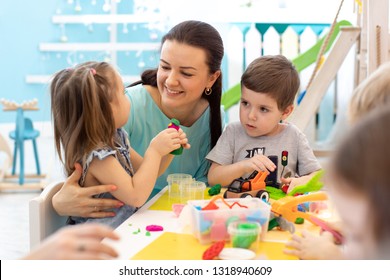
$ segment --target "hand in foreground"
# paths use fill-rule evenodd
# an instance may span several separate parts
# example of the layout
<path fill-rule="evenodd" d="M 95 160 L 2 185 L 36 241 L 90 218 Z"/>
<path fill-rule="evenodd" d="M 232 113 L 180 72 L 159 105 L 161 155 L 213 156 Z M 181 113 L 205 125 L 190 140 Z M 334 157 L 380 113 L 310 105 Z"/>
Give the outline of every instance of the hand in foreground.
<path fill-rule="evenodd" d="M 54 195 L 52 203 L 54 208 L 59 215 L 64 216 L 75 216 L 96 218 L 111 217 L 115 215 L 115 213 L 111 211 L 105 211 L 114 208 L 118 208 L 124 205 L 123 203 L 115 199 L 95 198 L 92 196 L 102 193 L 115 191 L 118 187 L 111 185 L 102 185 L 85 188 L 81 187 L 78 182 L 82 173 L 82 169 L 80 164 L 75 164 L 75 171 L 69 176 L 60 190 Z"/>
<path fill-rule="evenodd" d="M 289 186 L 287 192 L 288 193 L 290 193 L 295 187 L 305 185 L 310 180 L 311 176 L 306 175 L 306 176 L 299 177 L 295 177 L 281 178 L 281 181 L 282 185 L 287 185 Z"/>
<path fill-rule="evenodd" d="M 101 242 L 103 238 L 107 238 L 115 240 L 119 239 L 118 235 L 109 227 L 101 224 L 86 223 L 88 224 L 84 224 L 64 227 L 45 240 L 38 247 L 34 249 L 26 256 L 22 259 L 27 260 L 35 259 L 38 260 L 71 260 L 94 259 L 99 260 L 116 258 L 118 255 L 116 251 L 111 247 Z"/>
<path fill-rule="evenodd" d="M 324 232 L 320 235 L 316 235 L 309 232 L 305 230 L 302 231 L 302 236 L 295 234 L 292 236 L 292 240 L 286 243 L 286 248 L 282 251 L 286 254 L 295 256 L 303 260 L 320 260 L 343 259 L 342 251 L 340 247 L 334 243 L 333 235 L 328 232 Z"/>

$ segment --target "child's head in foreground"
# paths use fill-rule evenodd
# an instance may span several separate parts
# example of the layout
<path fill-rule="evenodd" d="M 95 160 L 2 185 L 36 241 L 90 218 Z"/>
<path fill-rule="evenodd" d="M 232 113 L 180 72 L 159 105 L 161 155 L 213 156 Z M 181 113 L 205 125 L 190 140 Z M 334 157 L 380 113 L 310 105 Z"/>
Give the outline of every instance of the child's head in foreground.
<path fill-rule="evenodd" d="M 290 115 L 294 107 L 294 101 L 300 85 L 299 75 L 291 61 L 281 55 L 270 55 L 260 57 L 251 62 L 242 76 L 241 83 L 240 121 L 249 136 L 255 137 L 262 136 L 271 136 L 279 133 L 280 128 L 279 123 Z"/>
<path fill-rule="evenodd" d="M 355 123 L 361 117 L 380 105 L 385 104 L 390 104 L 390 61 L 383 64 L 378 68 L 366 79 L 358 85 L 354 91 L 351 101 L 349 105 L 349 123 Z"/>
<path fill-rule="evenodd" d="M 105 62 L 87 62 L 78 65 L 72 68 L 68 68 L 57 72 L 54 76 L 50 86 L 52 115 L 54 126 L 54 135 L 57 151 L 61 160 L 64 162 L 65 168 L 68 175 L 74 170 L 74 164 L 79 161 L 87 154 L 98 147 L 108 145 L 113 148 L 115 147 L 113 142 L 116 129 L 122 127 L 126 122 L 128 118 L 130 110 L 130 104 L 125 94 L 123 82 L 118 72 L 109 64 Z M 64 154 L 61 156 L 61 148 Z"/>
<path fill-rule="evenodd" d="M 330 176 L 329 187 L 330 193 L 346 230 L 346 244 L 345 251 L 347 259 L 390 259 L 390 175 L 389 171 L 390 163 L 390 147 L 389 143 L 390 135 L 390 106 L 382 106 L 382 108 L 371 112 L 360 120 L 351 130 L 339 146 L 330 164 Z"/>

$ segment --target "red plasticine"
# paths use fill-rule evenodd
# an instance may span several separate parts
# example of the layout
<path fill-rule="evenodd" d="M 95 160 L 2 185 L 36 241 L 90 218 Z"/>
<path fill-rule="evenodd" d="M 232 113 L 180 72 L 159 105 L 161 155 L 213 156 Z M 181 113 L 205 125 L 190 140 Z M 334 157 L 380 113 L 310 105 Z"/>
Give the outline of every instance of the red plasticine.
<path fill-rule="evenodd" d="M 148 225 L 147 227 L 146 225 L 146 230 L 151 232 L 158 231 L 163 231 L 163 227 L 158 225 Z"/>
<path fill-rule="evenodd" d="M 222 250 L 223 249 L 225 245 L 225 241 L 219 241 L 210 246 L 206 251 L 204 251 L 202 258 L 204 260 L 212 260 L 219 255 Z"/>

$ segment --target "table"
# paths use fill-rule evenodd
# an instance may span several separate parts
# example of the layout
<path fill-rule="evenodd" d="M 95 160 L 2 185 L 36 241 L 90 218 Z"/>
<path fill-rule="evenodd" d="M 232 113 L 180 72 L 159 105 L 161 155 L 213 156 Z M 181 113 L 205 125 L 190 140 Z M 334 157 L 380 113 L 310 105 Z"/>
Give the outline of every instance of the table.
<path fill-rule="evenodd" d="M 116 249 L 119 254 L 119 259 L 158 260 L 201 260 L 203 252 L 211 245 L 203 245 L 181 224 L 181 220 L 177 218 L 171 209 L 171 203 L 168 196 L 167 188 L 165 188 L 145 204 L 134 214 L 118 227 L 115 231 L 121 238 L 119 242 L 106 239 L 102 241 L 110 245 Z M 258 252 L 257 257 L 263 259 L 275 259 L 280 260 L 297 259 L 294 257 L 283 254 L 282 250 L 285 248 L 285 244 L 291 236 L 290 232 L 277 230 L 267 231 L 265 240 L 261 241 Z M 296 225 L 296 233 L 306 229 L 312 232 L 319 232 L 319 227 L 315 226 L 308 222 L 301 225 Z M 148 236 L 145 227 L 149 225 L 158 225 L 163 226 L 164 230 L 159 232 L 151 232 Z M 211 198 L 205 190 L 205 199 Z"/>

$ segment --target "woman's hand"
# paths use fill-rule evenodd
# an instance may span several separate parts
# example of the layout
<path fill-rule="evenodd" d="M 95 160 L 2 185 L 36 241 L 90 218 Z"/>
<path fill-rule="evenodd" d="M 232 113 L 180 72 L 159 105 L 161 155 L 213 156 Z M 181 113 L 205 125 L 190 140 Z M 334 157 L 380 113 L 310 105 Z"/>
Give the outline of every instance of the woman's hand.
<path fill-rule="evenodd" d="M 111 217 L 116 215 L 111 211 L 106 211 L 109 209 L 118 208 L 124 205 L 123 203 L 115 199 L 99 198 L 93 198 L 93 196 L 102 193 L 115 191 L 118 187 L 111 185 L 102 185 L 84 188 L 81 187 L 78 183 L 82 173 L 82 169 L 80 164 L 75 164 L 75 171 L 69 176 L 60 190 L 54 196 L 52 202 L 54 208 L 59 215 L 64 216 L 75 216 L 95 218 Z"/>
<path fill-rule="evenodd" d="M 109 227 L 102 224 L 85 223 L 80 225 L 68 226 L 61 229 L 45 240 L 38 247 L 34 249 L 26 256 L 22 259 L 29 260 L 29 259 L 44 260 L 64 260 L 101 259 L 110 259 L 118 257 L 117 252 L 112 247 L 101 242 L 103 238 L 107 238 L 115 240 L 119 239 L 118 235 Z"/>

